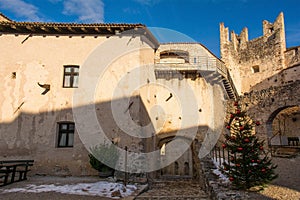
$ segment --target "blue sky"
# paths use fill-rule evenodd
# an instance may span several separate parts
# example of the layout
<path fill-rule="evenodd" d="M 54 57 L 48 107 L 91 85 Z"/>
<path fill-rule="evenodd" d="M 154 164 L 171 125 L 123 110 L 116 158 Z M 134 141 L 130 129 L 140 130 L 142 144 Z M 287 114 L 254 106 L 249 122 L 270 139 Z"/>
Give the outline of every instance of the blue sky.
<path fill-rule="evenodd" d="M 102 22 L 107 23 L 141 23 L 151 27 L 157 27 L 169 29 L 185 34 L 190 38 L 180 40 L 193 40 L 202 43 L 215 54 L 219 57 L 219 23 L 224 22 L 226 26 L 238 33 L 246 26 L 249 30 L 249 38 L 252 39 L 262 35 L 262 20 L 274 21 L 280 12 L 284 12 L 287 44 L 287 47 L 300 46 L 300 0 L 277 0 L 273 1 L 269 0 L 0 0 L 0 12 L 12 19 L 18 21 L 32 21 L 94 23 Z M 158 39 L 162 42 L 168 42 L 175 39 L 172 37 L 163 37 Z"/>

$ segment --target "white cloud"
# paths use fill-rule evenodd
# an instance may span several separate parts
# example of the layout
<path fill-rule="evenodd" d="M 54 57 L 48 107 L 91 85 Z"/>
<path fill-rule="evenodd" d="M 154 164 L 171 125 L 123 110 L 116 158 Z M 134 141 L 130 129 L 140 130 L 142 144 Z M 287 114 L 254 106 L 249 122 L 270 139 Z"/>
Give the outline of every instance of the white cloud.
<path fill-rule="evenodd" d="M 82 22 L 103 22 L 104 20 L 104 4 L 102 0 L 66 0 L 63 2 L 64 6 L 63 14 L 68 15 L 74 15 L 78 16 L 78 20 Z"/>
<path fill-rule="evenodd" d="M 25 1 L 21 0 L 0 0 L 0 9 L 7 10 L 13 13 L 14 13 L 15 16 L 22 18 L 24 18 L 24 20 L 31 21 L 40 21 L 40 17 L 38 15 L 38 8 L 32 4 L 26 3 Z"/>

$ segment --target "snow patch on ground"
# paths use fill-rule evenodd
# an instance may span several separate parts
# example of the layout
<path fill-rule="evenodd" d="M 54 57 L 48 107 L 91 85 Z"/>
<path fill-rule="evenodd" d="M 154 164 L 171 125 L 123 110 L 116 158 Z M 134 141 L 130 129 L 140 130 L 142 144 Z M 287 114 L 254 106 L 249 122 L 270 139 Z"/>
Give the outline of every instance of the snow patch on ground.
<path fill-rule="evenodd" d="M 3 190 L 2 192 L 5 193 L 21 192 L 28 193 L 54 192 L 62 193 L 64 194 L 85 195 L 98 196 L 114 198 L 121 198 L 119 197 L 111 194 L 116 193 L 120 193 L 122 197 L 130 196 L 133 192 L 137 190 L 137 187 L 134 185 L 127 185 L 126 188 L 123 184 L 119 183 L 114 183 L 103 181 L 99 181 L 101 182 L 91 183 L 82 183 L 66 185 L 56 185 L 52 184 L 48 185 L 27 185 L 26 187 L 22 188 L 16 188 Z"/>
<path fill-rule="evenodd" d="M 224 166 L 221 164 L 220 166 L 220 163 L 226 162 L 228 161 L 226 161 L 222 158 L 215 158 L 217 159 L 212 159 L 213 162 L 216 167 L 217 168 L 213 170 L 213 173 L 217 175 L 221 181 L 222 180 L 224 182 L 230 182 L 228 178 L 220 171 L 220 167 Z"/>

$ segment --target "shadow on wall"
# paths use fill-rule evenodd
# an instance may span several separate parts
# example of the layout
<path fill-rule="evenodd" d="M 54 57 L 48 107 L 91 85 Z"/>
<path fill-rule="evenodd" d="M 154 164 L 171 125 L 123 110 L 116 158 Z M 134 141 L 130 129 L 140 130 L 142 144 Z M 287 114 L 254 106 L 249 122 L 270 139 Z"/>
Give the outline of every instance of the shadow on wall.
<path fill-rule="evenodd" d="M 74 113 L 72 108 L 65 108 L 57 111 L 51 110 L 47 112 L 42 112 L 34 114 L 23 112 L 21 106 L 14 115 L 16 116 L 13 121 L 6 123 L 1 123 L 0 128 L 0 159 L 35 159 L 32 173 L 50 175 L 61 175 L 65 176 L 72 175 L 80 176 L 85 175 L 93 175 L 97 173 L 90 167 L 89 162 L 88 152 L 84 144 L 88 139 L 82 143 L 82 139 L 86 136 L 91 135 L 90 130 L 96 130 L 88 126 L 98 126 L 92 123 L 93 119 L 87 118 L 86 121 L 77 121 L 74 125 Z M 91 112 L 92 108 L 96 114 L 96 119 L 108 139 L 118 144 L 121 149 L 127 147 L 129 152 L 150 152 L 160 149 L 159 143 L 163 136 L 176 136 L 176 130 L 155 135 L 155 130 L 147 111 L 139 96 L 134 96 L 130 98 L 119 99 L 112 101 L 83 106 L 75 109 L 86 113 Z M 127 113 L 132 124 L 125 120 L 120 122 L 126 127 L 135 131 L 139 130 L 139 135 L 130 135 L 126 133 L 129 130 L 122 130 L 115 120 L 110 106 L 123 104 L 127 101 L 127 106 L 118 108 L 120 113 Z M 188 138 L 191 131 L 197 130 L 197 138 L 199 141 L 203 139 L 208 128 L 206 125 L 199 127 L 193 127 L 181 131 Z M 101 137 L 94 139 L 92 135 L 91 140 L 96 144 Z M 78 133 L 78 126 L 81 126 L 80 130 L 86 130 L 87 131 Z M 26 101 L 22 107 L 26 108 Z M 148 127 L 144 129 L 140 129 L 144 126 Z"/>

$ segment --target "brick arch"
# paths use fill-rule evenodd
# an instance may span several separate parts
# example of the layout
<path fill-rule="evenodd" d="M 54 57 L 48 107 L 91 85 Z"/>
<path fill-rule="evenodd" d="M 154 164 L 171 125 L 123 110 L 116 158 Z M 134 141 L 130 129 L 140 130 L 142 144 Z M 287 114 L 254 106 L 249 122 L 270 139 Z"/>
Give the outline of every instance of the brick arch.
<path fill-rule="evenodd" d="M 276 87 L 270 87 L 270 88 L 258 91 L 253 91 L 241 97 L 241 103 L 246 106 L 247 112 L 252 118 L 261 122 L 261 126 L 256 127 L 256 131 L 260 137 L 266 141 L 273 135 L 272 128 L 272 123 L 277 114 L 283 110 L 289 108 L 289 107 L 300 106 L 300 81 L 296 81 L 290 84 Z"/>

